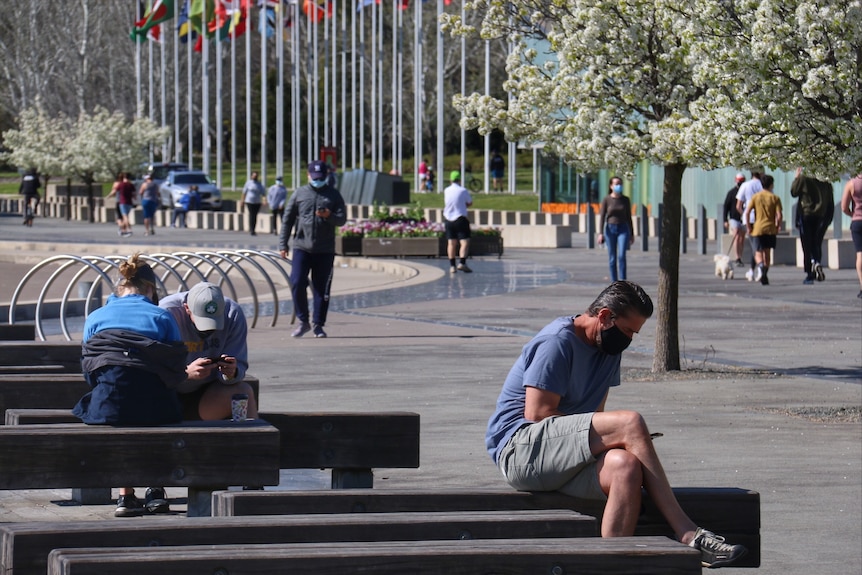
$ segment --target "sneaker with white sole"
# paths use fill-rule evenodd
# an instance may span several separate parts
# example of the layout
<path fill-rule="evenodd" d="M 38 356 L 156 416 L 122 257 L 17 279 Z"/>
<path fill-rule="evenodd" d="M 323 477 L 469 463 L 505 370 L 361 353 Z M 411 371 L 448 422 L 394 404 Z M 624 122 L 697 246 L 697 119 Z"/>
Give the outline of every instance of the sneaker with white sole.
<path fill-rule="evenodd" d="M 117 507 L 114 513 L 114 517 L 137 517 L 142 516 L 144 512 L 144 508 L 140 500 L 133 494 L 121 494 L 118 499 Z"/>
<path fill-rule="evenodd" d="M 170 508 L 164 488 L 158 487 L 149 487 L 146 492 L 145 497 L 144 507 L 149 514 L 170 513 Z"/>
<path fill-rule="evenodd" d="M 705 567 L 712 568 L 729 565 L 745 555 L 748 549 L 741 545 L 730 545 L 725 542 L 725 538 L 698 527 L 694 537 L 689 546 L 701 551 L 702 565 Z"/>
<path fill-rule="evenodd" d="M 327 336 L 326 332 L 324 331 L 322 326 L 320 325 L 315 325 L 313 329 L 313 331 L 315 338 L 326 338 Z"/>
<path fill-rule="evenodd" d="M 457 269 L 456 266 L 451 266 L 450 269 L 450 274 L 455 274 L 457 273 Z"/>
<path fill-rule="evenodd" d="M 296 338 L 301 337 L 312 329 L 309 323 L 303 321 L 291 334 L 291 336 Z"/>
<path fill-rule="evenodd" d="M 764 272 L 764 267 L 762 263 L 758 264 L 755 270 L 754 281 L 759 282 L 760 282 L 763 276 Z"/>
<path fill-rule="evenodd" d="M 817 261 L 814 265 L 814 273 L 816 277 L 816 280 L 821 282 L 825 280 L 825 274 L 823 270 L 822 265 Z"/>
<path fill-rule="evenodd" d="M 754 281 L 754 274 L 753 270 L 749 269 L 745 274 L 747 281 L 751 282 Z"/>
<path fill-rule="evenodd" d="M 458 264 L 457 268 L 459 272 L 460 271 L 467 273 L 472 273 L 472 269 L 467 266 L 467 264 L 463 263 L 462 264 Z"/>

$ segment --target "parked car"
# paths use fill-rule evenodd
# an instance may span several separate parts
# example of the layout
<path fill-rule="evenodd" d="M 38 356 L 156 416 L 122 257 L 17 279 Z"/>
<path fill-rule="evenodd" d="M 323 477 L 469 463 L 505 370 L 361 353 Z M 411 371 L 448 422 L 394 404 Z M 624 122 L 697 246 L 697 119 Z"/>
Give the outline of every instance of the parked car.
<path fill-rule="evenodd" d="M 197 185 L 200 198 L 200 209 L 220 210 L 222 206 L 222 198 L 220 190 L 209 179 L 205 172 L 199 171 L 168 171 L 164 181 L 160 184 L 159 189 L 162 207 L 173 208 L 182 194 L 188 191 L 191 185 Z"/>
<path fill-rule="evenodd" d="M 144 175 L 149 174 L 153 176 L 153 181 L 159 185 L 164 182 L 169 171 L 189 171 L 188 165 L 184 163 L 161 162 L 150 164 L 143 164 L 133 181 L 136 190 L 139 190 L 143 181 Z"/>

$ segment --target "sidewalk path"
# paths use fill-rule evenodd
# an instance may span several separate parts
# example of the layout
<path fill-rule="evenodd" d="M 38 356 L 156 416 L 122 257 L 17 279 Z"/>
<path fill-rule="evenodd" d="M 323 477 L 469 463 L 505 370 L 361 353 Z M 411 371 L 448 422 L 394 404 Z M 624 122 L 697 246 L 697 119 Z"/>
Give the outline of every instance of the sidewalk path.
<path fill-rule="evenodd" d="M 650 320 L 623 359 L 624 385 L 612 391 L 607 409 L 637 409 L 663 438 L 656 444 L 672 483 L 678 486 L 725 486 L 751 488 L 762 493 L 763 575 L 815 573 L 822 575 L 862 575 L 862 425 L 857 418 L 862 401 L 862 307 L 854 270 L 827 271 L 827 281 L 804 287 L 800 269 L 773 267 L 768 287 L 738 279 L 724 282 L 714 276 L 711 257 L 687 254 L 680 257 L 679 328 L 683 373 L 650 374 L 656 319 Z M 338 268 L 333 286 L 352 290 L 333 296 L 327 339 L 291 339 L 286 323 L 249 331 L 251 372 L 260 378 L 263 410 L 409 410 L 422 414 L 422 466 L 416 470 L 376 470 L 376 488 L 437 487 L 502 487 L 502 480 L 483 448 L 484 427 L 505 376 L 527 339 L 555 316 L 582 312 L 608 281 L 605 251 L 573 248 L 552 250 L 507 250 L 503 259 L 472 259 L 473 274 L 448 275 L 446 260 L 408 260 L 428 280 L 366 292 L 351 268 Z M 0 521 L 42 518 L 82 519 L 111 516 L 113 506 L 63 507 L 50 501 L 68 499 L 68 491 L 0 492 Z M 110 246 L 117 243 L 114 227 L 64 224 L 50 227 L 41 219 L 26 231 L 41 241 L 84 242 L 92 237 Z M 658 253 L 633 251 L 629 256 L 629 277 L 656 296 Z M 235 245 L 274 246 L 273 239 L 226 232 L 169 229 Z M 22 231 L 0 220 L 0 242 L 20 238 Z M 0 282 L 9 269 L 0 265 Z M 314 483 L 316 471 L 304 478 Z M 170 240 L 190 240 L 178 234 Z"/>

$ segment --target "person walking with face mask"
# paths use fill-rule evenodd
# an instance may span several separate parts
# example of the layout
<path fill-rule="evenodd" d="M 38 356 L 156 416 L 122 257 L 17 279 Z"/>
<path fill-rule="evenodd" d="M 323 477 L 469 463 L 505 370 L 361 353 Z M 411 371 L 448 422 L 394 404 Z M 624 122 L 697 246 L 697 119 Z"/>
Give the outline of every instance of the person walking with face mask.
<path fill-rule="evenodd" d="M 294 307 L 299 326 L 291 333 L 291 337 L 301 337 L 312 329 L 316 338 L 328 337 L 324 329 L 327 316 L 335 251 L 335 229 L 346 222 L 346 208 L 343 198 L 337 189 L 330 184 L 328 165 L 321 161 L 313 161 L 308 164 L 308 185 L 298 188 L 290 197 L 286 206 L 279 241 L 279 250 L 282 257 L 287 258 L 292 243 L 291 282 Z M 313 293 L 313 316 L 309 316 L 308 296 L 309 274 Z"/>
<path fill-rule="evenodd" d="M 681 542 L 700 550 L 703 564 L 712 567 L 730 564 L 746 553 L 744 546 L 725 544 L 724 539 L 696 525 L 684 512 L 677 501 L 651 441 L 650 433 L 641 415 L 633 411 L 604 411 L 610 388 L 620 385 L 621 354 L 653 313 L 653 302 L 643 289 L 633 282 L 617 281 L 604 289 L 583 315 L 560 317 L 546 326 L 526 345 L 507 376 L 486 432 L 486 449 L 511 486 L 520 491 L 558 491 L 574 497 L 607 501 L 600 528 L 602 537 L 633 536 L 640 512 L 642 488 L 646 490 Z"/>
<path fill-rule="evenodd" d="M 626 252 L 634 241 L 630 199 L 622 194 L 623 189 L 621 177 L 613 177 L 610 181 L 610 194 L 603 199 L 600 209 L 600 232 L 597 237 L 598 243 L 607 245 L 609 261 L 610 278 L 612 282 L 627 279 L 627 273 Z"/>

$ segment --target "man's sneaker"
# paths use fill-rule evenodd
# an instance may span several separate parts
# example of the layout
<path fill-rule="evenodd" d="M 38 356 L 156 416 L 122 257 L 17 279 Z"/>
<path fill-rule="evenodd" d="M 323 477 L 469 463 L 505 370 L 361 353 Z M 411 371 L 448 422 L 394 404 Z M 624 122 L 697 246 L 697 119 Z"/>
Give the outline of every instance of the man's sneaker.
<path fill-rule="evenodd" d="M 472 273 L 472 269 L 468 267 L 465 263 L 460 263 L 462 264 L 458 264 L 457 269 L 460 271 L 467 273 Z"/>
<path fill-rule="evenodd" d="M 814 283 L 814 279 L 810 277 L 806 277 L 803 281 L 802 283 L 805 285 L 811 285 Z"/>
<path fill-rule="evenodd" d="M 149 514 L 170 513 L 170 508 L 164 488 L 159 487 L 157 488 L 151 487 L 146 490 L 144 507 Z"/>
<path fill-rule="evenodd" d="M 292 337 L 302 337 L 303 335 L 311 330 L 310 324 L 306 322 L 302 322 L 291 334 Z"/>
<path fill-rule="evenodd" d="M 450 274 L 455 274 L 457 273 L 457 269 L 456 266 L 451 266 L 450 269 Z"/>
<path fill-rule="evenodd" d="M 752 282 L 754 279 L 754 274 L 753 270 L 749 269 L 745 274 L 747 281 Z"/>
<path fill-rule="evenodd" d="M 693 540 L 688 545 L 701 551 L 702 565 L 705 567 L 713 568 L 731 564 L 732 563 L 746 554 L 748 549 L 741 545 L 732 545 L 725 543 L 725 538 L 698 527 Z"/>
<path fill-rule="evenodd" d="M 326 332 L 324 331 L 322 326 L 318 325 L 314 325 L 313 331 L 315 338 L 326 338 L 327 336 Z"/>
<path fill-rule="evenodd" d="M 814 266 L 814 271 L 816 278 L 817 281 L 821 281 L 821 282 L 825 280 L 825 274 L 823 270 L 822 266 L 818 261 Z"/>
<path fill-rule="evenodd" d="M 745 267 L 745 263 L 740 259 L 736 259 L 734 263 L 735 263 L 737 267 Z"/>
<path fill-rule="evenodd" d="M 133 494 L 119 495 L 117 507 L 114 513 L 115 517 L 133 517 L 142 516 L 144 511 L 143 506 L 138 498 Z"/>
<path fill-rule="evenodd" d="M 761 281 L 764 274 L 764 268 L 763 264 L 758 264 L 756 268 L 754 277 L 754 281 L 759 282 Z"/>

